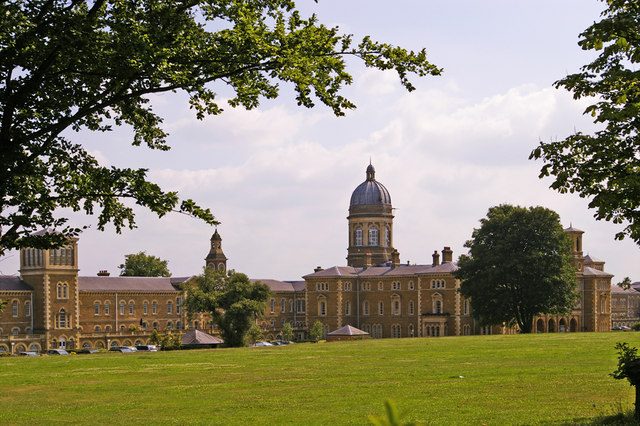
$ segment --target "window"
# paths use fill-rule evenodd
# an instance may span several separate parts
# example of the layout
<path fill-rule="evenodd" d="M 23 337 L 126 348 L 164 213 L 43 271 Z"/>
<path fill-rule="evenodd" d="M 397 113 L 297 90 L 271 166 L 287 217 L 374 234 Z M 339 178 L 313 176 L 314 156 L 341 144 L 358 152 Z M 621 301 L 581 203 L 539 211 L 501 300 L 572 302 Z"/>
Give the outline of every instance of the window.
<path fill-rule="evenodd" d="M 431 283 L 431 288 L 434 289 L 445 288 L 445 281 L 443 280 L 432 280 Z"/>
<path fill-rule="evenodd" d="M 345 282 L 344 285 L 344 291 L 351 291 L 352 289 L 352 283 L 350 282 Z"/>
<path fill-rule="evenodd" d="M 57 285 L 57 299 L 68 299 L 68 284 L 59 282 Z"/>
<path fill-rule="evenodd" d="M 391 245 L 391 234 L 389 226 L 388 225 L 386 226 L 385 227 L 384 246 L 386 247 L 390 247 Z"/>
<path fill-rule="evenodd" d="M 398 297 L 394 297 L 392 300 L 392 315 L 397 316 L 401 315 L 401 305 L 400 298 Z"/>
<path fill-rule="evenodd" d="M 12 327 L 11 334 L 15 336 L 16 336 L 20 334 L 20 328 L 18 327 L 14 327 L 13 329 Z"/>
<path fill-rule="evenodd" d="M 109 315 L 110 313 L 110 303 L 109 301 L 105 301 L 104 308 L 104 313 L 105 315 Z"/>
<path fill-rule="evenodd" d="M 158 309 L 158 305 L 157 301 L 153 301 L 152 304 L 152 314 L 155 315 L 157 314 Z"/>
<path fill-rule="evenodd" d="M 120 332 L 123 332 L 121 333 L 125 332 L 125 327 L 126 326 L 122 325 L 120 327 Z"/>
<path fill-rule="evenodd" d="M 441 314 L 442 312 L 442 301 L 440 300 L 436 300 L 434 301 L 433 310 L 435 314 Z"/>
<path fill-rule="evenodd" d="M 168 301 L 167 304 L 167 314 L 172 314 L 173 312 L 173 303 L 172 301 Z"/>
<path fill-rule="evenodd" d="M 401 336 L 401 326 L 398 324 L 393 324 L 391 327 L 391 334 L 393 338 L 400 338 Z"/>
<path fill-rule="evenodd" d="M 316 291 L 329 291 L 329 284 L 324 282 L 320 282 L 322 283 L 316 283 Z"/>
<path fill-rule="evenodd" d="M 369 315 L 369 303 L 368 301 L 364 301 L 363 304 L 363 315 Z"/>
<path fill-rule="evenodd" d="M 306 311 L 305 304 L 305 300 L 303 299 L 299 299 L 297 300 L 296 301 L 296 312 L 299 313 L 305 313 Z"/>
<path fill-rule="evenodd" d="M 413 300 L 411 300 L 410 302 L 409 300 L 408 311 L 409 315 L 414 315 L 415 311 L 415 305 Z"/>
<path fill-rule="evenodd" d="M 470 325 L 467 324 L 463 326 L 463 335 L 470 335 L 471 333 L 471 329 Z"/>
<path fill-rule="evenodd" d="M 67 328 L 68 326 L 66 311 L 62 308 L 56 316 L 56 328 Z"/>
<path fill-rule="evenodd" d="M 152 325 L 153 329 L 154 330 L 158 330 L 158 322 L 156 321 L 154 321 Z"/>
<path fill-rule="evenodd" d="M 18 317 L 19 311 L 19 302 L 16 300 L 15 299 L 12 303 L 12 317 Z"/>
<path fill-rule="evenodd" d="M 270 301 L 270 311 L 272 314 L 275 313 L 275 299 L 272 298 Z"/>
<path fill-rule="evenodd" d="M 181 314 L 182 310 L 182 299 L 181 297 L 177 297 L 176 300 L 176 314 Z"/>
<path fill-rule="evenodd" d="M 327 312 L 327 303 L 325 298 L 323 297 L 322 297 L 318 299 L 318 315 L 321 316 L 326 316 Z"/>
<path fill-rule="evenodd" d="M 183 328 L 183 323 L 181 321 L 177 321 L 176 324 L 176 329 L 178 330 L 182 330 Z"/>
<path fill-rule="evenodd" d="M 31 315 L 31 303 L 30 301 L 26 301 L 25 304 L 25 315 L 26 317 L 30 317 Z"/>
<path fill-rule="evenodd" d="M 378 229 L 375 227 L 371 227 L 368 231 L 368 245 L 371 246 L 378 246 Z"/>
<path fill-rule="evenodd" d="M 414 337 L 414 328 L 413 324 L 410 324 L 408 327 L 408 336 L 410 337 Z"/>
<path fill-rule="evenodd" d="M 345 304 L 345 309 L 344 314 L 347 316 L 351 315 L 351 303 L 350 301 L 346 301 Z"/>
<path fill-rule="evenodd" d="M 362 246 L 363 244 L 363 235 L 362 228 L 358 227 L 355 231 L 355 245 L 358 246 Z"/>
<path fill-rule="evenodd" d="M 470 299 L 466 299 L 464 300 L 463 309 L 463 315 L 469 315 L 470 313 Z"/>
<path fill-rule="evenodd" d="M 408 289 L 410 290 L 414 290 L 415 288 L 415 286 L 413 281 L 409 281 L 408 285 Z"/>
<path fill-rule="evenodd" d="M 112 329 L 110 325 L 106 325 L 105 328 L 105 332 L 111 332 L 111 328 Z"/>
<path fill-rule="evenodd" d="M 378 314 L 380 315 L 384 315 L 384 304 L 381 300 L 378 304 Z"/>
<path fill-rule="evenodd" d="M 295 301 L 291 300 L 289 302 L 289 312 L 292 313 L 294 312 L 294 302 Z"/>
<path fill-rule="evenodd" d="M 173 329 L 173 325 L 172 321 L 168 321 L 166 327 L 167 330 L 171 330 Z"/>
<path fill-rule="evenodd" d="M 396 281 L 392 282 L 392 290 L 401 290 L 401 283 L 399 281 Z"/>
<path fill-rule="evenodd" d="M 124 315 L 125 313 L 125 303 L 124 301 L 120 301 L 119 308 L 119 313 L 120 315 Z"/>
<path fill-rule="evenodd" d="M 362 292 L 363 291 L 371 291 L 371 283 L 367 282 L 360 284 Z"/>
<path fill-rule="evenodd" d="M 143 315 L 147 315 L 148 313 L 148 302 L 145 300 L 143 303 Z"/>
<path fill-rule="evenodd" d="M 101 330 L 100 326 L 98 325 L 97 324 L 94 328 L 94 332 L 99 333 Z"/>
<path fill-rule="evenodd" d="M 134 303 L 135 302 L 131 301 L 129 303 L 129 315 L 134 315 Z"/>
<path fill-rule="evenodd" d="M 280 309 L 281 313 L 285 313 L 286 311 L 286 301 L 283 297 L 280 302 Z"/>
<path fill-rule="evenodd" d="M 378 281 L 378 289 L 379 291 L 383 291 L 384 289 L 384 284 L 381 280 L 379 283 Z"/>
<path fill-rule="evenodd" d="M 98 301 L 94 302 L 94 315 L 99 315 L 100 313 L 100 302 L 96 302 Z"/>

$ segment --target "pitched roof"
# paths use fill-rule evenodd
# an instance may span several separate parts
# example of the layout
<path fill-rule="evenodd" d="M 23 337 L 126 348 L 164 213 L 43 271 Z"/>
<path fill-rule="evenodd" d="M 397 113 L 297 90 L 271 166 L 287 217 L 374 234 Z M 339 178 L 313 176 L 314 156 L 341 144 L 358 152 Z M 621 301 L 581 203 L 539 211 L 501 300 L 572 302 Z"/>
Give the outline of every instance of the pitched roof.
<path fill-rule="evenodd" d="M 128 291 L 133 292 L 174 292 L 179 290 L 172 284 L 181 278 L 157 277 L 116 277 L 94 276 L 78 277 L 78 281 L 79 291 L 96 292 Z"/>
<path fill-rule="evenodd" d="M 595 276 L 608 277 L 612 277 L 615 276 L 611 274 L 603 271 L 598 270 L 594 268 L 588 267 L 584 267 L 583 274 L 583 276 Z"/>
<path fill-rule="evenodd" d="M 305 281 L 283 281 L 271 279 L 251 279 L 252 282 L 256 282 L 258 281 L 268 286 L 271 291 L 278 292 L 286 292 L 303 291 L 305 287 Z"/>
<path fill-rule="evenodd" d="M 222 339 L 208 334 L 199 330 L 194 329 L 186 332 L 182 337 L 182 345 L 204 345 L 221 344 L 225 342 Z"/>
<path fill-rule="evenodd" d="M 304 276 L 303 278 L 315 278 L 343 276 L 348 277 L 371 277 L 394 276 L 407 276 L 419 274 L 426 274 L 449 273 L 456 271 L 458 268 L 456 264 L 451 262 L 447 262 L 436 266 L 428 265 L 400 265 L 395 267 L 391 266 L 377 266 L 365 268 L 358 268 L 347 266 L 346 267 L 336 266 Z"/>
<path fill-rule="evenodd" d="M 571 224 L 570 227 L 563 230 L 566 232 L 572 232 L 583 233 L 585 232 L 581 230 L 573 227 Z"/>
<path fill-rule="evenodd" d="M 347 325 L 340 328 L 329 333 L 328 334 L 328 335 L 335 336 L 353 336 L 368 335 L 370 334 L 366 332 L 351 326 L 352 325 Z"/>
<path fill-rule="evenodd" d="M 0 275 L 0 291 L 31 291 L 33 290 L 28 284 L 21 280 L 21 278 L 17 276 L 5 275 Z"/>
<path fill-rule="evenodd" d="M 604 263 L 604 261 L 598 259 L 590 256 L 590 255 L 586 254 L 588 255 L 584 256 L 583 261 L 587 263 Z"/>
<path fill-rule="evenodd" d="M 611 293 L 622 294 L 640 295 L 640 291 L 638 288 L 634 287 L 633 286 L 628 289 L 624 289 L 617 285 L 612 285 L 611 288 Z"/>

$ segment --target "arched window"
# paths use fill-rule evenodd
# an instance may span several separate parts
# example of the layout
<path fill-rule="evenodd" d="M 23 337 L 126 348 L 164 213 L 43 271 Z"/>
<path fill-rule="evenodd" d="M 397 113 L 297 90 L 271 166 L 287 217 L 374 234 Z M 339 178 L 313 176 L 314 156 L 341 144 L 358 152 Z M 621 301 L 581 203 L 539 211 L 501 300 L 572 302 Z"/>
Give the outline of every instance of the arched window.
<path fill-rule="evenodd" d="M 291 314 L 294 310 L 294 303 L 293 299 L 289 301 L 289 311 Z"/>
<path fill-rule="evenodd" d="M 467 324 L 463 326 L 463 334 L 466 335 L 470 335 L 471 333 L 470 334 L 471 329 L 470 325 Z"/>
<path fill-rule="evenodd" d="M 94 315 L 99 315 L 100 313 L 100 302 L 98 301 L 94 301 Z"/>
<path fill-rule="evenodd" d="M 177 297 L 176 300 L 176 314 L 180 315 L 182 311 L 182 297 Z"/>
<path fill-rule="evenodd" d="M 168 301 L 167 304 L 167 314 L 172 314 L 173 312 L 173 303 L 172 301 Z"/>
<path fill-rule="evenodd" d="M 123 333 L 124 333 L 126 328 L 125 329 L 125 325 L 121 325 L 120 328 L 120 332 Z"/>
<path fill-rule="evenodd" d="M 97 324 L 94 328 L 94 332 L 99 333 L 101 330 L 100 326 L 98 325 Z"/>
<path fill-rule="evenodd" d="M 401 315 L 401 303 L 400 298 L 397 294 L 392 297 L 391 307 L 392 311 L 392 315 L 397 316 Z"/>
<path fill-rule="evenodd" d="M 378 314 L 380 315 L 384 315 L 384 302 L 380 301 L 378 304 Z"/>
<path fill-rule="evenodd" d="M 275 303 L 276 303 L 274 298 L 273 297 L 270 301 L 270 311 L 271 313 L 275 313 Z"/>
<path fill-rule="evenodd" d="M 355 230 L 355 246 L 362 246 L 363 244 L 363 232 L 361 227 L 357 227 Z"/>
<path fill-rule="evenodd" d="M 319 297 L 318 300 L 318 315 L 321 316 L 326 316 L 327 312 L 327 305 L 326 298 L 324 297 Z"/>
<path fill-rule="evenodd" d="M 20 328 L 18 327 L 14 327 L 13 329 L 12 327 L 11 334 L 15 336 L 16 336 L 20 334 Z"/>
<path fill-rule="evenodd" d="M 225 271 L 225 267 L 224 263 L 219 263 L 218 266 L 218 270 L 221 271 Z"/>
<path fill-rule="evenodd" d="M 104 313 L 105 315 L 109 315 L 110 313 L 110 301 L 105 301 L 104 306 Z"/>
<path fill-rule="evenodd" d="M 148 301 L 144 300 L 146 301 L 143 301 L 143 315 L 147 315 L 148 313 Z"/>
<path fill-rule="evenodd" d="M 470 313 L 470 299 L 464 299 L 463 310 L 463 315 L 469 315 Z"/>
<path fill-rule="evenodd" d="M 56 328 L 67 328 L 68 324 L 66 312 L 64 308 L 62 309 L 60 309 L 60 310 L 56 316 Z"/>
<path fill-rule="evenodd" d="M 415 313 L 415 305 L 413 300 L 411 300 L 410 302 L 409 300 L 408 311 L 409 315 L 414 315 Z"/>
<path fill-rule="evenodd" d="M 398 324 L 393 324 L 391 327 L 392 338 L 400 338 L 401 336 L 401 326 Z"/>
<path fill-rule="evenodd" d="M 15 299 L 12 303 L 12 317 L 18 317 L 19 313 L 19 302 L 16 300 Z"/>
<path fill-rule="evenodd" d="M 60 299 L 68 299 L 68 284 L 66 283 L 60 282 L 58 283 L 57 284 L 57 298 Z"/>
<path fill-rule="evenodd" d="M 280 307 L 281 313 L 285 313 L 286 311 L 286 301 L 283 297 L 280 302 Z"/>
<path fill-rule="evenodd" d="M 106 325 L 104 330 L 106 331 L 104 332 L 111 332 L 112 329 L 110 325 Z"/>
<path fill-rule="evenodd" d="M 379 233 L 377 227 L 373 226 L 369 228 L 368 233 L 368 245 L 371 246 L 378 246 L 379 242 Z"/>
<path fill-rule="evenodd" d="M 167 330 L 172 330 L 173 328 L 173 323 L 172 321 L 168 321 L 166 327 Z"/>
<path fill-rule="evenodd" d="M 432 297 L 432 312 L 435 314 L 442 314 L 443 309 L 442 306 L 442 297 L 439 293 L 435 293 Z"/>
<path fill-rule="evenodd" d="M 125 305 L 126 305 L 125 301 L 120 301 L 119 304 L 119 314 L 121 315 L 125 315 Z"/>
<path fill-rule="evenodd" d="M 30 317 L 31 315 L 31 303 L 30 301 L 26 301 L 25 304 L 25 315 L 26 317 Z"/>
<path fill-rule="evenodd" d="M 391 245 L 391 235 L 390 228 L 387 224 L 387 226 L 385 226 L 384 245 L 386 247 L 390 247 Z"/>
<path fill-rule="evenodd" d="M 363 303 L 363 315 L 369 315 L 369 302 L 365 300 Z"/>
<path fill-rule="evenodd" d="M 129 301 L 129 315 L 134 315 L 134 303 L 133 301 Z"/>
<path fill-rule="evenodd" d="M 152 324 L 152 326 L 154 330 L 158 330 L 158 322 L 156 321 L 155 320 Z"/>
<path fill-rule="evenodd" d="M 183 329 L 183 325 L 181 321 L 177 321 L 176 324 L 176 328 L 177 330 L 181 330 Z"/>

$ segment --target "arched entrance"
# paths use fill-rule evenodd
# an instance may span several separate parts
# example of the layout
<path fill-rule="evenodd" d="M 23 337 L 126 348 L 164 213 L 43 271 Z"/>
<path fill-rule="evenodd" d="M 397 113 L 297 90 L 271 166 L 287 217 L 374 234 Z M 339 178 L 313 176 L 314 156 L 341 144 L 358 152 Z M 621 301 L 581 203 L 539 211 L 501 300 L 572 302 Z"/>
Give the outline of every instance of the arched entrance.
<path fill-rule="evenodd" d="M 564 318 L 561 318 L 559 322 L 559 330 L 560 332 L 564 332 L 569 331 L 566 328 L 566 322 Z"/>
<path fill-rule="evenodd" d="M 553 319 L 549 319 L 548 324 L 548 332 L 551 333 L 555 332 L 556 330 L 555 324 L 555 320 Z"/>
<path fill-rule="evenodd" d="M 578 328 L 576 319 L 574 318 L 572 318 L 570 322 L 570 331 L 572 332 L 576 332 Z"/>
<path fill-rule="evenodd" d="M 67 342 L 65 337 L 60 337 L 58 343 L 58 347 L 62 349 L 65 349 L 67 346 Z"/>
<path fill-rule="evenodd" d="M 536 323 L 536 329 L 537 333 L 544 333 L 545 331 L 544 323 L 543 319 L 538 319 Z"/>

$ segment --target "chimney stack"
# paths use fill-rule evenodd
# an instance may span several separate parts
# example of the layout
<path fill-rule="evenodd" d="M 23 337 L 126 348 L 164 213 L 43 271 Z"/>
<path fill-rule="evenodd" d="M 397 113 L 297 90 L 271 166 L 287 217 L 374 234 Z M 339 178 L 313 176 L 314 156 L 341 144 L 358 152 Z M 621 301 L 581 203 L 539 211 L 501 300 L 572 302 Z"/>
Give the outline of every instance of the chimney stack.
<path fill-rule="evenodd" d="M 443 264 L 452 262 L 453 253 L 450 247 L 447 246 L 446 245 L 442 251 L 442 262 Z"/>
<path fill-rule="evenodd" d="M 314 268 L 314 273 L 316 273 L 321 271 L 324 269 L 320 266 L 316 266 L 318 267 Z"/>
<path fill-rule="evenodd" d="M 394 249 L 391 254 L 392 258 L 392 264 L 394 268 L 399 266 L 400 264 L 400 256 L 398 251 L 396 250 L 398 249 Z"/>
<path fill-rule="evenodd" d="M 111 275 L 110 274 L 107 270 L 100 270 L 97 274 L 97 276 L 103 276 L 107 277 Z"/>
<path fill-rule="evenodd" d="M 433 267 L 438 266 L 440 263 L 440 256 L 436 249 L 432 255 L 432 260 L 433 258 L 432 265 Z"/>

